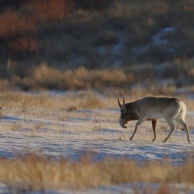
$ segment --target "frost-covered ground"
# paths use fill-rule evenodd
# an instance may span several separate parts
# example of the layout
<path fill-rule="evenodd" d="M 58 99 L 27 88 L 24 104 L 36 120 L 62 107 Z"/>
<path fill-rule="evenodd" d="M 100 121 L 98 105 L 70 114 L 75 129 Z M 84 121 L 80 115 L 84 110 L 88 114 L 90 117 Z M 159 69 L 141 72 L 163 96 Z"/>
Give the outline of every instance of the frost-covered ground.
<path fill-rule="evenodd" d="M 162 143 L 163 140 L 169 131 L 166 129 L 168 128 L 164 121 L 159 122 L 157 134 L 158 138 L 156 142 L 151 142 L 153 135 L 150 122 L 145 122 L 139 129 L 133 141 L 130 141 L 129 138 L 134 128 L 135 121 L 128 124 L 128 129 L 122 129 L 118 124 L 119 113 L 119 109 L 93 110 L 82 109 L 71 112 L 63 110 L 26 109 L 21 111 L 22 110 L 3 108 L 3 118 L 1 118 L 0 133 L 0 157 L 13 158 L 24 153 L 33 152 L 44 154 L 46 156 L 52 156 L 56 158 L 64 157 L 73 161 L 77 160 L 85 154 L 90 153 L 94 162 L 103 159 L 104 157 L 119 158 L 127 158 L 135 160 L 138 162 L 159 160 L 160 161 L 167 157 L 174 164 L 179 164 L 183 162 L 186 157 L 194 157 L 194 144 L 187 144 L 186 133 L 181 131 L 176 131 L 172 136 L 168 143 Z M 128 193 L 132 192 L 131 186 L 127 185 L 123 185 L 119 186 L 103 187 L 82 192 L 83 193 L 118 193 L 123 192 Z M 194 134 L 192 129 L 190 129 L 191 139 L 194 143 Z M 193 112 L 189 112 L 187 116 L 193 117 Z M 61 191 L 67 193 L 72 193 L 69 191 Z M 4 188 L 3 184 L 0 188 Z"/>

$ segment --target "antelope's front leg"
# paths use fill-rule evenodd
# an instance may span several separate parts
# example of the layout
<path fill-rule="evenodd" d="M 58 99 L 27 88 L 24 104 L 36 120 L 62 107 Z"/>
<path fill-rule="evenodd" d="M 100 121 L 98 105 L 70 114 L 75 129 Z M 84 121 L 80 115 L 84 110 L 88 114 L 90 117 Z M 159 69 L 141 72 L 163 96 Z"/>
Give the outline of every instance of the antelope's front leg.
<path fill-rule="evenodd" d="M 133 133 L 131 137 L 130 138 L 131 141 L 134 137 L 136 133 L 137 129 L 138 126 L 136 125 Z"/>
<path fill-rule="evenodd" d="M 154 136 L 154 137 L 152 141 L 153 143 L 156 139 L 156 129 L 155 131 L 156 128 L 157 120 L 152 120 L 152 125 Z"/>
<path fill-rule="evenodd" d="M 136 133 L 138 126 L 143 123 L 146 119 L 140 119 L 142 120 L 138 120 L 135 127 L 134 131 L 131 137 L 130 138 L 131 141 L 134 137 Z"/>

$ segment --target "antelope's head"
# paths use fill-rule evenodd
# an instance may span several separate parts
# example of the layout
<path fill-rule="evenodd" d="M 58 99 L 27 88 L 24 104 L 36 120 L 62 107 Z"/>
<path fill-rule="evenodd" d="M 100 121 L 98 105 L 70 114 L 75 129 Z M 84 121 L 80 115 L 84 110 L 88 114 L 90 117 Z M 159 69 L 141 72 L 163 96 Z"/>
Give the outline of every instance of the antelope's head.
<path fill-rule="evenodd" d="M 127 112 L 125 102 L 125 96 L 123 91 L 122 90 L 123 100 L 123 104 L 120 103 L 120 97 L 118 93 L 116 91 L 117 95 L 117 98 L 118 104 L 120 108 L 121 114 L 119 120 L 120 126 L 123 128 L 127 128 L 127 121 L 126 116 Z"/>

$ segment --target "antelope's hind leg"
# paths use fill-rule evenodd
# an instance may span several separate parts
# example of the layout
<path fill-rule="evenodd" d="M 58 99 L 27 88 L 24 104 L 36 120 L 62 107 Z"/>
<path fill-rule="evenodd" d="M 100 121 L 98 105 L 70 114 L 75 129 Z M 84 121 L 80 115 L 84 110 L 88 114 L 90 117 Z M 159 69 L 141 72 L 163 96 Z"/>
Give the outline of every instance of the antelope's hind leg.
<path fill-rule="evenodd" d="M 153 140 L 152 141 L 153 143 L 156 139 L 156 132 L 155 128 L 156 130 L 157 120 L 152 120 L 152 125 L 154 136 Z"/>
<path fill-rule="evenodd" d="M 188 143 L 191 143 L 189 135 L 189 131 L 188 127 L 186 123 L 183 119 L 177 119 L 176 121 L 183 127 L 186 132 L 187 136 Z"/>
<path fill-rule="evenodd" d="M 173 120 L 167 120 L 166 118 L 166 121 L 170 127 L 171 129 L 170 133 L 168 135 L 164 140 L 163 142 L 167 142 L 171 136 L 174 132 L 176 128 L 175 123 Z"/>

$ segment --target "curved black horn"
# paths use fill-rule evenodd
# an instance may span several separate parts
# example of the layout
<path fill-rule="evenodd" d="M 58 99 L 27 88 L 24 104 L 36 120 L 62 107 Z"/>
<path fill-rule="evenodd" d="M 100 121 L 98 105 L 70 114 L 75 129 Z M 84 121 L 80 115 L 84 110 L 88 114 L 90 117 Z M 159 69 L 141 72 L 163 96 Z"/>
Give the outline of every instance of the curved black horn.
<path fill-rule="evenodd" d="M 123 98 L 123 104 L 125 104 L 125 95 L 123 91 L 122 90 Z"/>
<path fill-rule="evenodd" d="M 121 107 L 120 98 L 118 92 L 116 90 L 118 104 L 121 109 Z"/>

